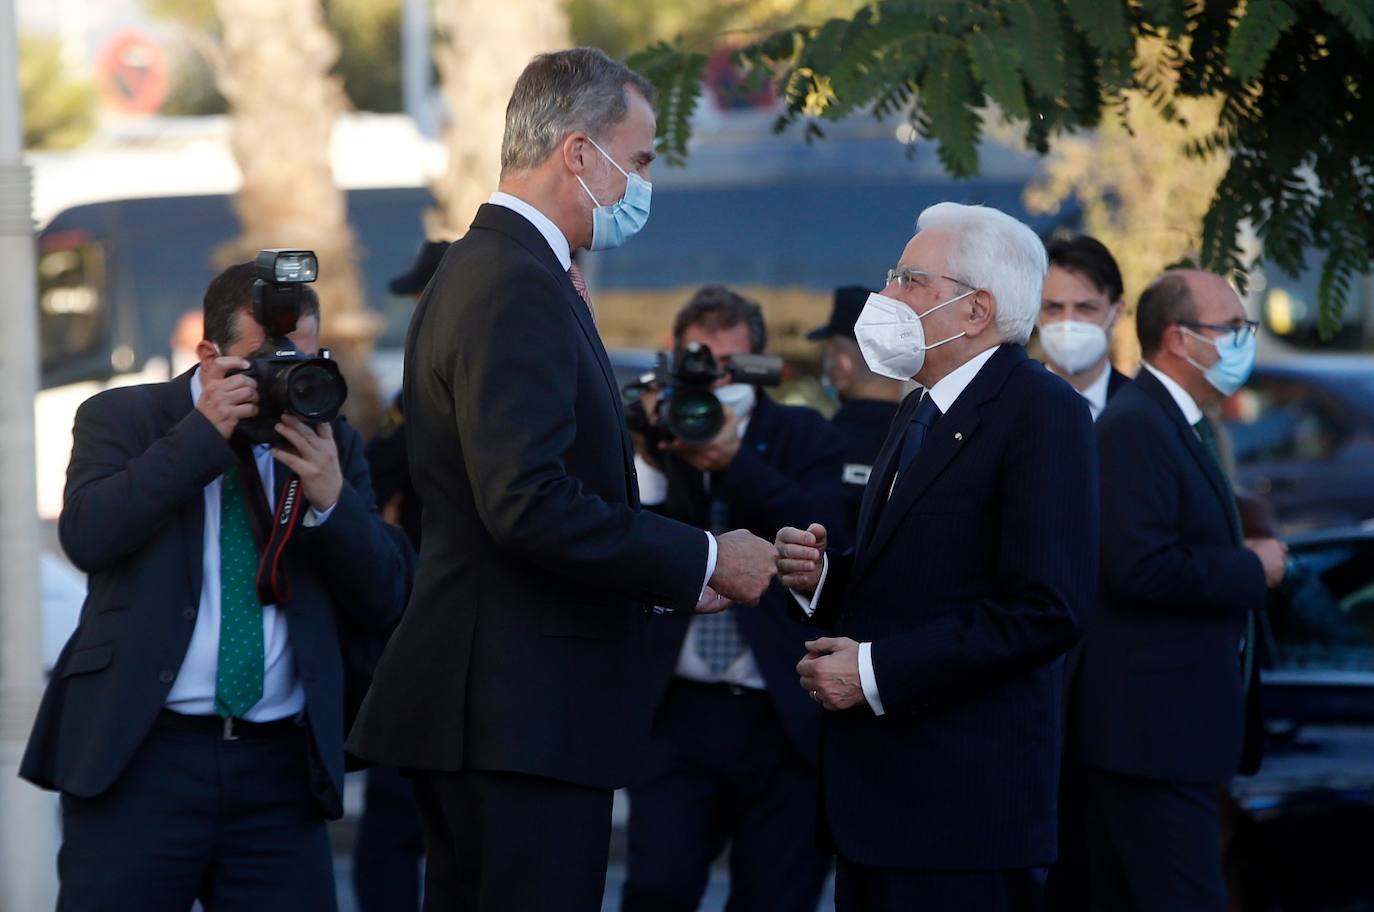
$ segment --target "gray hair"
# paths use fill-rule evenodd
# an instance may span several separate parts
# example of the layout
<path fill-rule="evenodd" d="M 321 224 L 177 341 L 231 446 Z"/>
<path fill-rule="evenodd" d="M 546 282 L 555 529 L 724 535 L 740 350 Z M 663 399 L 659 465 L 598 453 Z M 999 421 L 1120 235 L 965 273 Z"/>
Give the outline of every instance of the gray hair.
<path fill-rule="evenodd" d="M 535 57 L 518 78 L 507 108 L 501 154 L 502 175 L 535 167 L 544 161 L 571 132 L 581 131 L 597 139 L 626 117 L 629 109 L 626 86 L 632 86 L 653 106 L 657 92 L 648 80 L 596 48 L 585 47 L 543 54 Z"/>
<path fill-rule="evenodd" d="M 949 235 L 952 241 L 947 267 L 954 278 L 992 293 L 997 303 L 996 324 L 1004 341 L 1024 344 L 1030 337 L 1040 310 L 1042 288 L 1047 269 L 1047 256 L 1044 244 L 1027 225 L 995 208 L 946 202 L 931 206 L 920 214 L 917 224 L 918 231 L 931 230 Z"/>

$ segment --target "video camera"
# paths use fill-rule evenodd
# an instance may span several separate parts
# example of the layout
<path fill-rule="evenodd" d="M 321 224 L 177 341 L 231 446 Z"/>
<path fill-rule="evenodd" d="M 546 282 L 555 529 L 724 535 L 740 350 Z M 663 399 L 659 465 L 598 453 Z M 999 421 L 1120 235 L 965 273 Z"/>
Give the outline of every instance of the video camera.
<path fill-rule="evenodd" d="M 299 352 L 289 338 L 302 313 L 306 284 L 316 281 L 318 267 L 316 255 L 309 250 L 265 249 L 256 256 L 252 302 L 254 318 L 268 334 L 264 346 L 247 359 L 250 367 L 240 371 L 257 381 L 259 396 L 259 415 L 240 422 L 236 431 L 253 444 L 284 442 L 274 428 L 283 414 L 290 414 L 313 427 L 336 418 L 347 397 L 347 385 L 337 364 L 330 359 L 328 349 L 313 357 Z"/>
<path fill-rule="evenodd" d="M 677 439 L 693 444 L 707 443 L 718 434 L 725 421 L 723 406 L 711 389 L 723 376 L 735 383 L 745 383 L 755 386 L 776 386 L 782 381 L 784 363 L 780 357 L 748 354 L 734 354 L 718 365 L 710 350 L 699 343 L 690 343 L 675 354 L 670 367 L 668 352 L 659 352 L 657 367 L 623 388 L 626 396 L 633 399 L 626 408 L 627 424 L 631 431 L 642 434 L 654 449 L 660 443 Z M 652 422 L 637 394 L 654 388 L 660 393 L 655 418 Z"/>

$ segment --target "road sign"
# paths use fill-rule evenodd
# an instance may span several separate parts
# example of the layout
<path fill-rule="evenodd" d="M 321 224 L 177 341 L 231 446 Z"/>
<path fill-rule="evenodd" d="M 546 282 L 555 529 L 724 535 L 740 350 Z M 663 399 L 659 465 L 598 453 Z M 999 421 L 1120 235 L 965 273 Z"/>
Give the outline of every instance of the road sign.
<path fill-rule="evenodd" d="M 119 32 L 109 39 L 101 49 L 97 64 L 97 84 L 105 102 L 128 115 L 150 115 L 159 110 L 167 97 L 169 78 L 166 55 L 153 38 L 138 31 L 130 29 Z"/>

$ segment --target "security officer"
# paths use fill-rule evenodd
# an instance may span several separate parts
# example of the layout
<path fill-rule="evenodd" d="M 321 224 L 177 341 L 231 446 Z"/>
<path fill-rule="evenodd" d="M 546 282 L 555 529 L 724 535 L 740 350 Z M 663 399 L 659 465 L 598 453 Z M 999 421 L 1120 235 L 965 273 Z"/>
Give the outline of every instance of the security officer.
<path fill-rule="evenodd" d="M 847 442 L 842 474 L 850 533 L 855 532 L 862 497 L 874 460 L 886 437 L 903 395 L 903 383 L 874 374 L 868 367 L 855 340 L 854 326 L 870 293 L 869 289 L 858 286 L 846 286 L 835 289 L 832 314 L 828 323 L 808 333 L 807 339 L 825 342 L 821 381 L 827 392 L 842 405 L 831 421 Z"/>

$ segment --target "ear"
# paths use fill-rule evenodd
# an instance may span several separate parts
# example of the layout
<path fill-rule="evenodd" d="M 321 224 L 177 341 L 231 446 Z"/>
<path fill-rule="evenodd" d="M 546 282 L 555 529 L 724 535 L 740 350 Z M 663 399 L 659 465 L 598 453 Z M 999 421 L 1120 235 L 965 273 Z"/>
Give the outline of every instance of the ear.
<path fill-rule="evenodd" d="M 968 314 L 966 321 L 968 326 L 967 333 L 969 337 L 975 337 L 995 325 L 997 303 L 994 295 L 986 290 L 980 289 L 971 296 Z"/>
<path fill-rule="evenodd" d="M 854 362 L 848 351 L 838 350 L 833 354 L 832 367 L 832 381 L 837 383 L 842 379 L 847 381 L 853 377 L 855 370 Z"/>
<path fill-rule="evenodd" d="M 588 168 L 588 153 L 592 151 L 585 134 L 580 132 L 574 132 L 565 137 L 561 146 L 564 162 L 571 172 L 579 176 L 585 174 Z"/>
<path fill-rule="evenodd" d="M 1191 355 L 1188 344 L 1188 336 L 1180 325 L 1174 324 L 1166 327 L 1162 340 L 1164 351 L 1181 360 L 1187 360 Z"/>
<path fill-rule="evenodd" d="M 1109 305 L 1108 310 L 1108 315 L 1103 327 L 1104 331 L 1110 337 L 1117 322 L 1124 310 L 1124 304 L 1122 300 L 1118 300 Z"/>
<path fill-rule="evenodd" d="M 213 360 L 222 354 L 217 344 L 206 339 L 202 339 L 197 345 L 195 349 L 198 360 L 203 364 Z"/>

